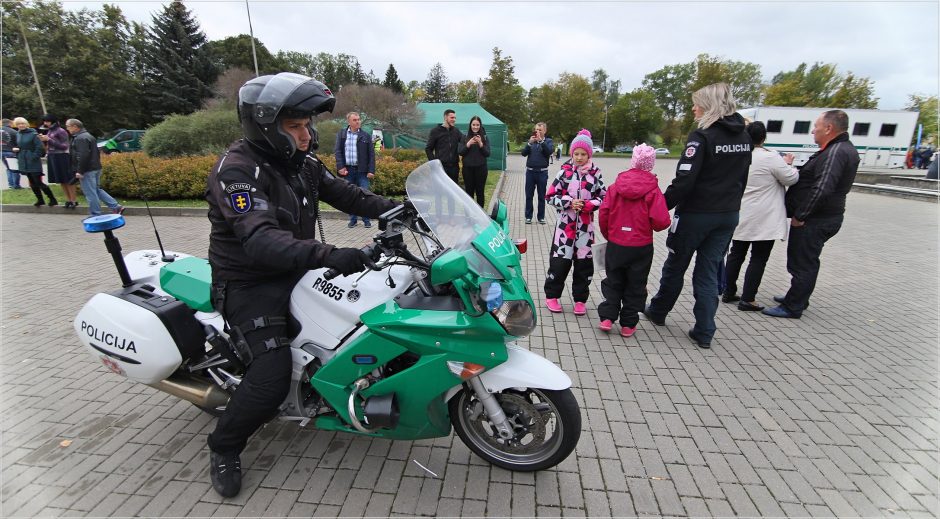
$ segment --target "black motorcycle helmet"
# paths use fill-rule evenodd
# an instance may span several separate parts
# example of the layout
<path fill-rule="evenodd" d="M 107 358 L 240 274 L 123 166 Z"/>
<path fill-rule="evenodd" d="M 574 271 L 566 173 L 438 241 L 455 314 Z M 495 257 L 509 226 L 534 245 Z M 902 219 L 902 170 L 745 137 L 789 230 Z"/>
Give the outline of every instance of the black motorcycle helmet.
<path fill-rule="evenodd" d="M 239 90 L 238 115 L 245 138 L 253 145 L 278 157 L 296 163 L 301 163 L 308 152 L 299 150 L 293 138 L 281 129 L 280 121 L 285 118 L 309 118 L 308 128 L 311 134 L 310 153 L 318 148 L 318 136 L 313 123 L 313 117 L 321 113 L 334 110 L 335 99 L 331 91 L 322 83 L 309 77 L 298 74 L 285 72 L 274 75 L 265 75 L 246 82 Z"/>

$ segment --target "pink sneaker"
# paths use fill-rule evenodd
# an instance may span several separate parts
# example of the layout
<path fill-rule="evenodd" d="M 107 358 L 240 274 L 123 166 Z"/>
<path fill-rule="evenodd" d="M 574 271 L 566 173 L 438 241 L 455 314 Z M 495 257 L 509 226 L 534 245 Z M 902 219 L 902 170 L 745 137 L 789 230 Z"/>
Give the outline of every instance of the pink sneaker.
<path fill-rule="evenodd" d="M 622 327 L 621 330 L 620 335 L 624 337 L 630 337 L 635 334 L 636 328 L 637 327 Z"/>
<path fill-rule="evenodd" d="M 546 305 L 549 310 L 554 313 L 559 313 L 563 311 L 562 307 L 558 298 L 550 298 L 546 300 Z"/>
<path fill-rule="evenodd" d="M 582 316 L 587 314 L 586 309 L 585 303 L 581 302 L 576 302 L 574 306 L 574 308 L 573 313 L 578 316 Z"/>
<path fill-rule="evenodd" d="M 606 319 L 601 321 L 600 320 L 599 326 L 598 324 L 599 329 L 605 332 L 609 332 L 612 328 L 613 324 L 611 320 Z"/>

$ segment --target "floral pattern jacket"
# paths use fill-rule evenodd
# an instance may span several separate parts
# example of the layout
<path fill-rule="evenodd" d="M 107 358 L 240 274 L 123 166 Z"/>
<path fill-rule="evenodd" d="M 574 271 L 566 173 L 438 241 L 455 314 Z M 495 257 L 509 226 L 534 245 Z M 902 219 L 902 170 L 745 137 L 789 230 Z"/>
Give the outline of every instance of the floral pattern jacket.
<path fill-rule="evenodd" d="M 583 259 L 592 258 L 592 246 L 594 242 L 594 213 L 602 204 L 606 191 L 599 169 L 591 161 L 581 167 L 576 167 L 571 160 L 564 163 L 546 193 L 546 200 L 558 210 L 558 222 L 555 231 L 551 251 L 551 257 L 570 259 Z M 582 211 L 575 211 L 571 204 L 576 198 L 585 201 Z"/>

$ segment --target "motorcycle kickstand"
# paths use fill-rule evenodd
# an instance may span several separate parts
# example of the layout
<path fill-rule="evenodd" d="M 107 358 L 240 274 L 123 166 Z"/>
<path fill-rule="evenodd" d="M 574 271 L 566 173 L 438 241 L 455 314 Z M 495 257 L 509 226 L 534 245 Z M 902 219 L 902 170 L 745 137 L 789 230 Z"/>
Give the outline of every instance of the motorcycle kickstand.
<path fill-rule="evenodd" d="M 491 393 L 487 392 L 479 377 L 472 377 L 469 382 L 478 399 L 483 405 L 486 414 L 497 431 L 501 439 L 507 440 L 513 437 L 513 431 L 506 415 L 499 403 Z"/>

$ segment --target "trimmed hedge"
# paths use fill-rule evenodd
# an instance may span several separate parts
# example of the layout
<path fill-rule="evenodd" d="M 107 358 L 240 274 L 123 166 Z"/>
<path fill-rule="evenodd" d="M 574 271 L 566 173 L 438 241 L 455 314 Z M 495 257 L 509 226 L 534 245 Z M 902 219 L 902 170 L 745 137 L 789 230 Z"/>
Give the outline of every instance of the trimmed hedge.
<path fill-rule="evenodd" d="M 113 196 L 139 199 L 141 192 L 150 199 L 203 199 L 208 175 L 218 158 L 216 154 L 170 158 L 161 158 L 151 157 L 142 152 L 113 154 L 102 157 L 102 187 Z M 130 160 L 133 160 L 140 177 L 139 183 Z"/>
<path fill-rule="evenodd" d="M 112 195 L 125 198 L 140 198 L 141 191 L 150 199 L 203 199 L 208 175 L 218 158 L 216 154 L 167 158 L 151 157 L 142 152 L 102 155 L 102 187 Z M 415 153 L 396 153 L 395 149 L 382 152 L 376 159 L 377 173 L 372 185 L 372 192 L 386 196 L 397 196 L 405 193 L 405 180 L 410 172 L 426 161 L 422 150 L 403 150 L 407 152 L 418 152 L 421 160 L 396 160 L 396 156 L 413 157 Z M 320 158 L 330 171 L 336 172 L 335 159 L 332 154 L 318 154 Z M 130 160 L 134 160 L 140 179 L 138 183 Z"/>

